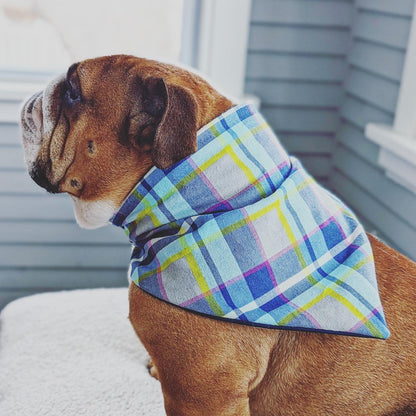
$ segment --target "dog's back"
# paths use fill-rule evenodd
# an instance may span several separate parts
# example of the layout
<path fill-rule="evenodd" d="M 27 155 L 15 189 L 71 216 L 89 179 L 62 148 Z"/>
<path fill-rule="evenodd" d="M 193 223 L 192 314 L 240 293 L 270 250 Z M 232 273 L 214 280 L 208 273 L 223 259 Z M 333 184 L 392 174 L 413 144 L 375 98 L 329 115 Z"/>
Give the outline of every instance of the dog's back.
<path fill-rule="evenodd" d="M 416 264 L 370 235 L 370 239 L 373 249 L 380 293 L 391 335 L 386 341 L 353 337 L 341 337 L 323 334 L 279 331 L 279 337 L 271 355 L 267 373 L 258 387 L 251 393 L 250 404 L 252 414 L 260 416 L 296 415 L 311 416 L 322 415 L 353 416 L 366 415 L 377 416 L 416 415 L 416 366 L 415 353 L 416 329 Z"/>

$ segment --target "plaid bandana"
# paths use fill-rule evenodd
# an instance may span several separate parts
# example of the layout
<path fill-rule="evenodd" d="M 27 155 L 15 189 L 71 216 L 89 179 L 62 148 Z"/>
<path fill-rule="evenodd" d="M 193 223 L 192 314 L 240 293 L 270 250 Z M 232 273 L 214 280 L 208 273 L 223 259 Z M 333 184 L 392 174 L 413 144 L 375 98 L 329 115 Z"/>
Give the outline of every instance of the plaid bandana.
<path fill-rule="evenodd" d="M 198 131 L 198 151 L 167 170 L 152 168 L 131 193 L 111 221 L 124 229 L 133 244 L 130 273 L 132 279 L 140 288 L 154 296 L 178 306 L 207 315 L 236 322 L 267 327 L 327 332 L 381 338 L 389 336 L 378 292 L 371 246 L 362 226 L 352 212 L 337 198 L 314 181 L 296 158 L 289 157 L 262 116 L 251 106 L 241 105 L 231 109 Z"/>

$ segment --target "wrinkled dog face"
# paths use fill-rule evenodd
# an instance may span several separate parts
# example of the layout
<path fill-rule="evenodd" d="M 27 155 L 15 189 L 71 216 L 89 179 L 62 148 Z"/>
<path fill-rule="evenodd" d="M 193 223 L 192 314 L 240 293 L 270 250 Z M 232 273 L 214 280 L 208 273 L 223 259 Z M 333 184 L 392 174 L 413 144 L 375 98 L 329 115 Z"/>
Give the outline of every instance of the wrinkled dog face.
<path fill-rule="evenodd" d="M 203 121 L 198 120 L 198 107 L 193 92 L 181 86 L 191 82 L 198 88 L 212 92 L 209 86 L 197 76 L 175 67 L 128 56 L 113 56 L 84 61 L 71 66 L 68 71 L 51 82 L 44 91 L 34 95 L 23 106 L 21 117 L 21 127 L 27 167 L 30 175 L 36 183 L 50 192 L 67 192 L 73 199 L 77 221 L 83 227 L 94 228 L 104 225 L 141 177 L 154 165 L 164 169 L 196 150 L 196 130 Z"/>

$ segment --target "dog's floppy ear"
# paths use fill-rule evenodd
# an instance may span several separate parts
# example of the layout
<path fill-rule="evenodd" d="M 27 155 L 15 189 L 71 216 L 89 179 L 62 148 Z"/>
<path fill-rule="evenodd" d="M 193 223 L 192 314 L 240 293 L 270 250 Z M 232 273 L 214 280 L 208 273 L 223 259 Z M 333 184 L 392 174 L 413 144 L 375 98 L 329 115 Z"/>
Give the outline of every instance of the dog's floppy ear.
<path fill-rule="evenodd" d="M 152 77 L 144 81 L 147 92 L 147 96 L 144 100 L 144 107 L 145 111 L 153 115 L 157 115 L 161 108 L 165 108 L 162 117 L 156 129 L 152 149 L 152 160 L 156 167 L 163 169 L 167 169 L 175 163 L 195 152 L 197 148 L 196 133 L 197 135 L 197 104 L 195 99 L 190 92 L 180 86 L 167 83 L 164 79 Z"/>

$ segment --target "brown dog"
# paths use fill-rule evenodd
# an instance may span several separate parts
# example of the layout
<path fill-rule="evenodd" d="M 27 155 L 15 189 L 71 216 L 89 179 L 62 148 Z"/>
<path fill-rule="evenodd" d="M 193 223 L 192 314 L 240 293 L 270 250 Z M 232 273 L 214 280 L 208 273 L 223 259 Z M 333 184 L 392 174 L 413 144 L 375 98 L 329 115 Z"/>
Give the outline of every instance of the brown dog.
<path fill-rule="evenodd" d="M 167 415 L 207 415 L 259 416 L 296 415 L 308 416 L 327 415 L 350 416 L 416 415 L 416 307 L 416 264 L 370 236 L 375 258 L 380 293 L 391 335 L 387 341 L 307 332 L 272 330 L 228 323 L 200 316 L 162 302 L 145 293 L 133 283 L 130 288 L 130 321 L 153 360 L 162 386 Z M 48 85 L 44 92 L 34 96 L 25 105 L 22 112 L 22 129 L 27 163 L 30 174 L 37 183 L 51 192 L 67 192 L 73 198 L 77 221 L 81 226 L 92 228 L 104 225 L 136 184 L 153 165 L 165 168 L 196 151 L 196 133 L 198 129 L 231 107 L 232 103 L 199 77 L 177 67 L 127 56 L 113 56 L 84 61 L 70 67 L 67 74 Z"/>

